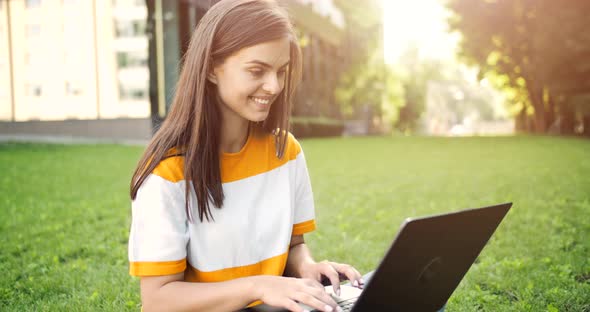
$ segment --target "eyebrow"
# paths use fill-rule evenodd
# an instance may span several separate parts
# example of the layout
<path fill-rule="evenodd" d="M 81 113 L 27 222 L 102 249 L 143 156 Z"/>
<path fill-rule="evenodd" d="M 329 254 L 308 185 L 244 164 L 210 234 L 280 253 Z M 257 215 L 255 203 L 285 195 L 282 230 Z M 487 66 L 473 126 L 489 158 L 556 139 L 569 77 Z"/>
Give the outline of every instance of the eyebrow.
<path fill-rule="evenodd" d="M 248 64 L 252 63 L 257 64 L 264 67 L 268 68 L 272 68 L 272 65 L 269 64 L 262 61 L 257 60 L 253 60 L 253 61 L 248 62 Z M 278 68 L 281 69 L 285 67 L 290 64 L 290 60 L 283 65 Z"/>

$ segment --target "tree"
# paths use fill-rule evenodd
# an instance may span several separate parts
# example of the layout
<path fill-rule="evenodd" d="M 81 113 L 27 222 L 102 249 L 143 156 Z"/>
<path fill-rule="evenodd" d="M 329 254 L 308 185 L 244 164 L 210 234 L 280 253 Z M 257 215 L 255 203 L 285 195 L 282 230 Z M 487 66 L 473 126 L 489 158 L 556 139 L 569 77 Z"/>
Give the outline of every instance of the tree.
<path fill-rule="evenodd" d="M 450 20 L 451 28 L 462 32 L 461 55 L 468 63 L 477 65 L 481 68 L 480 78 L 486 77 L 497 86 L 505 90 L 518 108 L 521 118 L 526 118 L 527 113 L 532 114 L 534 122 L 534 132 L 545 133 L 552 122 L 559 117 L 563 121 L 565 131 L 569 133 L 573 132 L 572 106 L 568 103 L 573 96 L 590 91 L 590 33 L 586 30 L 590 29 L 590 1 L 582 0 L 559 1 L 545 0 L 450 0 L 448 6 L 456 15 Z"/>
<path fill-rule="evenodd" d="M 397 120 L 399 109 L 403 104 L 403 87 L 401 83 L 401 79 L 397 76 L 391 67 L 385 65 L 379 52 L 376 52 L 367 59 L 358 61 L 352 66 L 341 76 L 338 86 L 335 91 L 335 97 L 341 104 L 342 111 L 344 115 L 350 117 L 359 114 L 362 109 L 370 109 L 374 115 L 381 116 L 392 126 Z"/>
<path fill-rule="evenodd" d="M 361 6 L 359 2 L 344 0 L 335 0 L 335 4 L 343 14 L 346 25 L 347 35 L 342 48 L 346 49 L 347 60 L 335 91 L 335 98 L 340 104 L 345 116 L 351 117 L 360 114 L 363 110 L 368 109 L 375 115 L 383 118 L 392 123 L 397 119 L 398 110 L 402 102 L 403 93 L 399 78 L 390 67 L 385 65 L 382 53 L 382 16 L 379 0 L 364 0 Z"/>
<path fill-rule="evenodd" d="M 419 49 L 415 46 L 410 46 L 401 57 L 399 65 L 403 71 L 402 81 L 404 92 L 404 99 L 399 112 L 399 117 L 395 125 L 396 129 L 404 133 L 409 133 L 414 132 L 418 129 L 421 118 L 426 106 L 426 100 L 427 86 L 429 81 L 438 80 L 447 80 L 443 73 L 443 64 L 435 60 L 421 60 L 419 56 Z"/>

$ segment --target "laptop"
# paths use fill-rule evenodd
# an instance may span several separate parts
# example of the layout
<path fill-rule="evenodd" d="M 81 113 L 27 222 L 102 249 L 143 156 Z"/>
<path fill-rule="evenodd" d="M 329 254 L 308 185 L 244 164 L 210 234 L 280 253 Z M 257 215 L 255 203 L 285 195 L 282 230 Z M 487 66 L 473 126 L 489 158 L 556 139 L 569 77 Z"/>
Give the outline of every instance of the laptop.
<path fill-rule="evenodd" d="M 363 290 L 344 285 L 341 286 L 341 293 L 338 297 L 333 293 L 332 286 L 326 286 L 326 290 L 345 311 L 424 311 L 433 312 L 442 308 L 458 285 L 511 207 L 513 203 L 506 203 L 497 205 L 414 219 L 409 218 L 404 221 L 395 239 L 369 281 L 367 281 Z M 285 311 L 263 304 L 249 309 L 251 311 Z M 302 305 L 305 309 L 312 310 L 308 306 Z"/>

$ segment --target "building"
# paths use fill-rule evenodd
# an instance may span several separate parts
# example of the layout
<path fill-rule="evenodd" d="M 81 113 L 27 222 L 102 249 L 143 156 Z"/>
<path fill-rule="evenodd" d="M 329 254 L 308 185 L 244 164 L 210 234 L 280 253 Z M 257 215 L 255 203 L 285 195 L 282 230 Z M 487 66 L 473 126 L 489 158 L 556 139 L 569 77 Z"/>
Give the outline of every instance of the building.
<path fill-rule="evenodd" d="M 146 26 L 147 10 L 143 1 L 133 0 L 100 1 L 79 0 L 13 0 L 0 2 L 0 108 L 0 134 L 16 134 L 97 137 L 125 136 L 129 133 L 129 139 L 149 137 L 149 79 Z M 139 128 L 144 134 L 134 132 L 134 128 Z M 113 132 L 118 129 L 123 133 Z"/>
<path fill-rule="evenodd" d="M 14 135 L 88 137 L 92 138 L 144 140 L 151 136 L 153 127 L 168 113 L 178 75 L 178 64 L 187 47 L 192 31 L 210 6 L 218 1 L 210 0 L 0 0 L 0 135 Z M 339 67 L 344 63 L 345 55 L 339 47 L 344 33 L 344 23 L 342 15 L 331 0 L 284 0 L 290 10 L 301 36 L 304 56 L 304 76 L 294 108 L 294 115 L 340 118 L 339 109 L 334 101 L 333 92 Z"/>

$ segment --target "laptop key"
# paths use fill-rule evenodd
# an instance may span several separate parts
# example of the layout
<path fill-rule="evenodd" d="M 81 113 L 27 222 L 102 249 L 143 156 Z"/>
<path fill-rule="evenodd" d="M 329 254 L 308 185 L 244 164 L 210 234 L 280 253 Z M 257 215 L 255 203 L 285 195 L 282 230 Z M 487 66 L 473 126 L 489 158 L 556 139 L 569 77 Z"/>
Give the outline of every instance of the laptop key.
<path fill-rule="evenodd" d="M 352 308 L 357 298 L 352 298 L 350 299 L 344 300 L 337 303 L 340 308 L 341 308 L 343 312 L 351 311 Z M 319 310 L 313 310 L 310 312 L 319 312 Z"/>
<path fill-rule="evenodd" d="M 338 304 L 344 312 L 349 311 L 351 310 L 357 298 L 353 298 L 339 302 L 338 303 Z"/>

